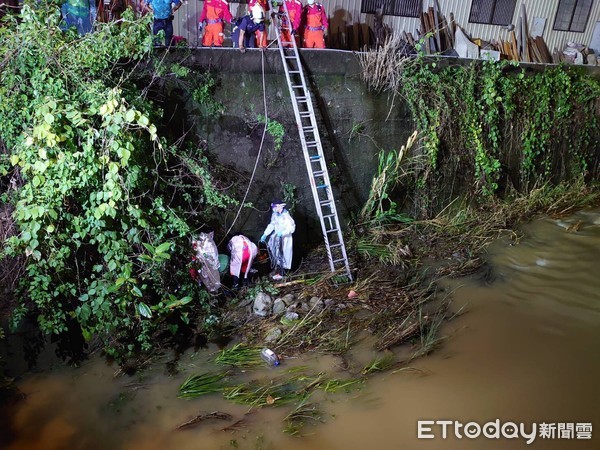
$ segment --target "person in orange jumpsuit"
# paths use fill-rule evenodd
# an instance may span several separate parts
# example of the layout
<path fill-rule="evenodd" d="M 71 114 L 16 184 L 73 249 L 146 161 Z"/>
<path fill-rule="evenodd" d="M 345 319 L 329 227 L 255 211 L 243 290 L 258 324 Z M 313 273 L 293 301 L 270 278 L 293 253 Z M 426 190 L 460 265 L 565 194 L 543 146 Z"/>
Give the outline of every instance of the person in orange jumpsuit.
<path fill-rule="evenodd" d="M 324 7 L 320 3 L 316 3 L 315 0 L 307 0 L 307 5 L 303 8 L 302 15 L 303 41 L 303 48 L 325 48 L 325 36 L 328 26 L 328 22 Z"/>
<path fill-rule="evenodd" d="M 256 43 L 258 47 L 262 48 L 266 48 L 268 43 L 267 41 L 268 29 L 268 23 L 265 23 L 265 31 L 256 31 Z M 253 7 L 257 4 L 261 6 L 266 18 L 268 12 L 270 8 L 269 4 L 267 0 L 249 0 L 248 5 L 248 11 L 252 11 Z"/>
<path fill-rule="evenodd" d="M 232 24 L 233 20 L 227 1 L 223 0 L 205 0 L 199 21 L 199 29 L 201 32 L 204 27 L 204 34 L 202 40 L 202 46 L 216 46 L 221 47 L 223 44 L 224 36 L 223 32 L 224 26 L 224 20 Z"/>
<path fill-rule="evenodd" d="M 282 20 L 282 42 L 292 42 L 292 36 L 296 36 L 300 27 L 303 7 L 302 3 L 298 0 L 285 0 L 285 6 L 287 9 L 290 21 L 290 25 Z M 284 14 L 284 7 L 283 2 L 275 0 L 273 4 L 277 3 L 279 6 L 279 14 Z M 291 47 L 291 44 L 286 44 L 285 47 Z"/>

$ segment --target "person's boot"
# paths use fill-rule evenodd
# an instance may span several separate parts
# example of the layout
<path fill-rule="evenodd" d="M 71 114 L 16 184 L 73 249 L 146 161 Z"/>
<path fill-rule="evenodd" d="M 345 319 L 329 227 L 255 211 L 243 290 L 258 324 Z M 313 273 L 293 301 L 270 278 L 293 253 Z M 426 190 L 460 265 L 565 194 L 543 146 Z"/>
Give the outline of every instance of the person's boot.
<path fill-rule="evenodd" d="M 273 275 L 272 279 L 277 281 L 278 280 L 282 280 L 285 274 L 285 270 L 282 268 L 278 268 L 275 274 L 276 275 Z"/>
<path fill-rule="evenodd" d="M 239 287 L 239 277 L 235 276 L 233 276 L 233 283 L 232 288 L 234 289 L 238 289 Z"/>

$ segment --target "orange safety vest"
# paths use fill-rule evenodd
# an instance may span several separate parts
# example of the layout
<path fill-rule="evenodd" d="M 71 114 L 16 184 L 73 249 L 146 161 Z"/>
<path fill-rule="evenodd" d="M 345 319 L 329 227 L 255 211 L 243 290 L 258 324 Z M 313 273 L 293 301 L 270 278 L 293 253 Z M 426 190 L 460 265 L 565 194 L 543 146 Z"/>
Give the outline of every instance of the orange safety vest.
<path fill-rule="evenodd" d="M 224 21 L 231 22 L 232 20 L 232 16 L 229 8 L 229 4 L 224 0 L 205 0 L 201 15 L 199 21 L 201 22 L 206 20 L 208 24 L 219 23 Z"/>
<path fill-rule="evenodd" d="M 307 5 L 304 7 L 305 15 L 305 24 L 307 29 L 311 31 L 315 31 L 324 30 L 328 28 L 328 22 L 326 14 L 324 9 L 322 5 L 318 3 L 314 3 L 313 5 Z"/>

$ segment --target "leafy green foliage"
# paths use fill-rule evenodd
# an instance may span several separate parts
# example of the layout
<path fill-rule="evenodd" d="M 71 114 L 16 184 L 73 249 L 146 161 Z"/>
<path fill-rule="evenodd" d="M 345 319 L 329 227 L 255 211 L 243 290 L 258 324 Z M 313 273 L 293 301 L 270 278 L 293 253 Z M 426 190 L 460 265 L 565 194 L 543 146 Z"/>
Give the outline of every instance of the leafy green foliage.
<path fill-rule="evenodd" d="M 442 192 L 447 186 L 462 185 L 481 197 L 488 198 L 500 191 L 514 188 L 524 193 L 547 182 L 571 181 L 582 175 L 598 176 L 598 162 L 596 144 L 600 138 L 600 82 L 574 67 L 559 66 L 539 71 L 527 71 L 514 62 L 474 61 L 467 65 L 440 65 L 420 54 L 415 59 L 408 58 L 385 66 L 389 68 L 375 78 L 371 72 L 363 77 L 377 91 L 387 91 L 401 96 L 406 100 L 421 136 L 424 157 L 415 171 L 415 185 L 422 212 L 427 215 L 456 196 L 455 192 Z M 396 58 L 392 48 L 362 60 L 363 67 L 378 67 L 380 62 Z"/>
<path fill-rule="evenodd" d="M 178 323 L 188 323 L 193 300 L 204 301 L 187 275 L 172 268 L 182 266 L 180 254 L 186 252 L 191 225 L 182 218 L 191 203 L 208 214 L 212 207 L 224 206 L 229 201 L 214 189 L 205 158 L 197 156 L 197 148 L 172 146 L 159 134 L 161 111 L 143 96 L 131 81 L 133 71 L 127 63 L 150 57 L 152 42 L 148 18 L 135 21 L 130 10 L 119 24 L 98 24 L 96 32 L 83 36 L 59 29 L 60 15 L 56 7 L 39 3 L 34 10 L 26 4 L 19 22 L 11 19 L 0 31 L 0 136 L 9 152 L 0 155 L 0 173 L 12 179 L 16 188 L 4 194 L 4 199 L 15 206 L 14 220 L 20 232 L 5 241 L 2 257 L 26 256 L 25 271 L 20 284 L 20 303 L 13 317 L 14 327 L 27 312 L 35 313 L 43 333 L 65 332 L 67 320 L 77 320 L 86 338 L 96 334 L 101 336 L 112 354 L 119 354 L 118 341 L 136 338 L 137 346 L 127 345 L 127 351 L 151 348 L 152 334 L 163 325 L 175 331 Z M 171 167 L 192 168 L 183 175 Z M 186 70 L 178 69 L 179 75 L 187 75 Z"/>
<path fill-rule="evenodd" d="M 267 279 L 261 279 L 258 281 L 246 291 L 244 299 L 254 299 L 260 293 L 264 293 L 273 296 L 279 295 L 279 290 Z"/>
<path fill-rule="evenodd" d="M 289 211 L 293 213 L 298 202 L 296 191 L 296 186 L 290 183 L 283 183 L 282 188 L 282 199 L 286 204 Z"/>
<path fill-rule="evenodd" d="M 372 221 L 377 222 L 404 221 L 404 216 L 398 212 L 396 202 L 392 201 L 391 194 L 393 190 L 397 185 L 404 174 L 401 170 L 401 165 L 406 154 L 412 148 L 418 134 L 414 132 L 407 141 L 406 145 L 402 146 L 400 150 L 387 152 L 381 151 L 379 155 L 379 159 L 378 172 L 372 181 L 369 197 L 360 212 L 359 220 L 364 223 Z"/>
<path fill-rule="evenodd" d="M 259 114 L 258 117 L 259 122 L 266 124 L 267 128 L 267 133 L 273 138 L 274 142 L 274 151 L 277 152 L 280 150 L 283 143 L 283 139 L 285 135 L 285 130 L 282 124 L 275 120 L 266 118 L 265 116 Z"/>

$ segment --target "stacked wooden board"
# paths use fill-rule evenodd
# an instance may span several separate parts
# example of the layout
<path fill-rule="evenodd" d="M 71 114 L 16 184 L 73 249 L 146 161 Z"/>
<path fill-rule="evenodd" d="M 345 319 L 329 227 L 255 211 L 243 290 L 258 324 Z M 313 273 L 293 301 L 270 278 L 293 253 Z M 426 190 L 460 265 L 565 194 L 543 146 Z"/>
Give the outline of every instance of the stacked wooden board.
<path fill-rule="evenodd" d="M 415 36 L 410 32 L 403 31 L 401 37 L 413 47 L 421 40 L 421 50 L 428 54 L 444 54 L 455 48 L 456 42 L 455 37 L 457 26 L 454 19 L 454 15 L 451 11 L 447 19 L 441 12 L 438 0 L 434 0 L 433 6 L 429 7 L 427 11 L 420 14 L 420 29 L 415 31 Z M 560 62 L 557 53 L 551 55 L 542 36 L 531 37 L 528 31 L 528 23 L 525 5 L 521 4 L 516 30 L 511 30 L 508 35 L 508 40 L 500 40 L 489 43 L 487 49 L 492 49 L 500 52 L 502 58 L 515 61 L 546 63 Z"/>

